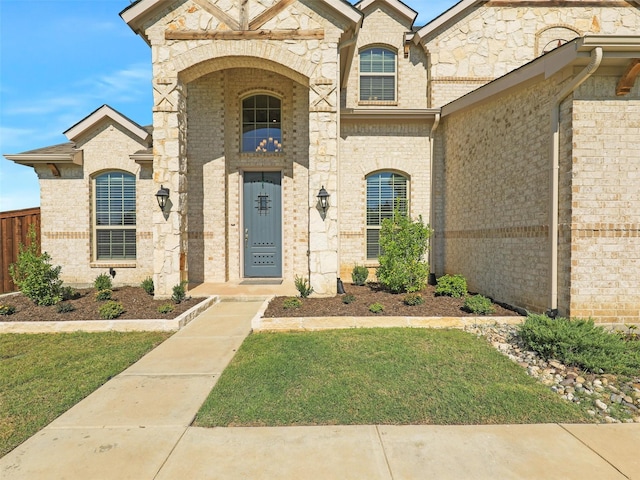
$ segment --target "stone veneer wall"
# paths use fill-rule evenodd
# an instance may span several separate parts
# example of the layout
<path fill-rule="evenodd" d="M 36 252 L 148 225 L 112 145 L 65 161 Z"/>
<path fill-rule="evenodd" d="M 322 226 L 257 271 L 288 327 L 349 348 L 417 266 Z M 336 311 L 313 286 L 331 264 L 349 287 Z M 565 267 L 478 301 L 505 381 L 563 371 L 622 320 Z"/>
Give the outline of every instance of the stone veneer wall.
<path fill-rule="evenodd" d="M 189 134 L 188 85 L 203 75 L 230 68 L 254 68 L 259 60 L 261 68 L 283 75 L 308 88 L 296 90 L 298 94 L 306 93 L 308 136 L 306 155 L 309 165 L 309 181 L 303 192 L 309 223 L 308 262 L 306 271 L 317 294 L 330 295 L 336 292 L 338 237 L 337 239 L 337 209 L 330 209 L 325 220 L 316 209 L 316 195 L 322 184 L 338 201 L 337 186 L 339 61 L 338 56 L 338 42 L 346 25 L 327 11 L 320 14 L 298 1 L 263 25 L 264 29 L 302 29 L 323 28 L 324 40 L 286 41 L 264 40 L 219 40 L 173 41 L 165 39 L 165 31 L 177 29 L 227 29 L 214 17 L 197 5 L 187 2 L 156 13 L 144 27 L 152 48 L 154 99 L 154 181 L 168 186 L 172 193 L 172 204 L 167 216 L 154 215 L 154 276 L 157 297 L 169 296 L 173 285 L 189 276 L 189 247 L 196 239 L 190 239 L 189 214 L 194 211 L 189 206 L 188 168 Z M 212 274 L 212 278 L 235 278 L 233 263 L 237 257 L 238 242 L 231 229 L 237 227 L 237 219 L 230 214 L 226 221 L 228 237 L 225 272 Z M 225 151 L 225 170 L 230 176 L 227 180 L 227 212 L 234 212 L 239 182 L 234 184 L 232 169 L 239 165 L 229 163 L 230 153 Z M 234 18 L 238 18 L 237 7 L 229 2 L 217 2 L 217 6 Z M 252 5 L 251 18 L 274 3 L 267 0 Z M 228 142 L 232 121 L 225 112 L 225 146 Z M 292 271 L 298 268 L 300 256 L 296 254 L 295 259 L 286 268 Z M 206 253 L 193 252 L 192 262 L 199 257 L 206 261 Z M 225 108 L 230 108 L 230 99 L 225 95 Z M 203 237 L 208 227 L 202 221 Z M 303 238 L 295 240 L 298 250 Z M 256 167 L 259 162 L 247 162 Z M 323 8 L 318 4 L 313 4 L 314 8 Z M 284 224 L 292 220 L 284 218 Z"/>
<path fill-rule="evenodd" d="M 415 219 L 421 214 L 425 223 L 429 223 L 430 186 L 429 143 L 430 123 L 417 121 L 393 123 L 389 121 L 343 121 L 341 125 L 340 166 L 341 203 L 340 214 L 340 277 L 346 281 L 351 281 L 351 272 L 355 264 L 377 267 L 378 262 L 366 259 L 366 178 L 369 174 L 384 170 L 391 170 L 408 177 L 408 183 L 410 199 L 410 215 Z"/>
<path fill-rule="evenodd" d="M 383 106 L 394 106 L 398 108 L 427 108 L 427 69 L 426 56 L 422 47 L 411 44 L 408 58 L 404 58 L 404 34 L 410 31 L 410 23 L 393 10 L 381 4 L 374 4 L 363 11 L 365 18 L 358 35 L 356 52 L 354 56 L 347 84 L 345 106 L 349 108 L 379 108 Z M 360 68 L 359 51 L 368 46 L 381 46 L 390 48 L 396 52 L 397 56 L 396 72 L 397 86 L 397 102 L 359 102 L 359 82 Z"/>
<path fill-rule="evenodd" d="M 620 75 L 600 76 L 596 73 L 575 92 L 572 112 L 573 120 L 572 188 L 571 247 L 571 315 L 577 317 L 592 317 L 604 322 L 637 322 L 640 315 L 640 81 L 627 96 L 617 97 L 614 91 Z"/>
<path fill-rule="evenodd" d="M 543 4 L 555 2 L 537 2 L 523 1 L 523 6 L 517 6 L 518 0 L 509 2 L 508 6 L 490 2 L 481 6 L 456 23 L 436 30 L 425 41 L 425 46 L 429 53 L 430 71 L 430 83 L 429 106 L 441 106 L 475 89 L 493 79 L 502 76 L 539 56 L 545 45 L 552 39 L 559 38 L 567 40 L 588 34 L 613 35 L 635 35 L 640 29 L 640 8 L 626 2 L 603 0 L 597 6 L 591 1 L 585 6 L 577 2 L 548 6 Z"/>
<path fill-rule="evenodd" d="M 549 243 L 550 153 L 550 100 L 555 88 L 559 74 L 542 83 L 492 99 L 480 105 L 446 116 L 439 128 L 444 159 L 437 162 L 436 242 L 440 248 L 438 273 L 462 274 L 468 279 L 469 290 L 491 296 L 497 300 L 536 311 L 544 311 L 549 305 L 550 279 Z"/>
<path fill-rule="evenodd" d="M 36 166 L 40 185 L 42 222 L 41 227 L 42 249 L 51 255 L 53 265 L 63 265 L 60 277 L 66 284 L 80 287 L 91 285 L 96 277 L 112 267 L 116 270 L 115 285 L 137 285 L 145 278 L 152 275 L 152 253 L 151 212 L 158 209 L 150 169 L 143 168 L 128 157 L 145 146 L 117 125 L 109 122 L 102 122 L 77 143 L 77 148 L 83 150 L 84 166 L 70 165 L 59 165 L 60 177 L 54 177 L 47 166 Z M 93 243 L 93 190 L 92 179 L 96 174 L 115 170 L 125 171 L 136 176 L 136 192 L 137 220 L 136 230 L 137 244 L 137 258 L 133 260 L 101 262 L 94 261 Z"/>

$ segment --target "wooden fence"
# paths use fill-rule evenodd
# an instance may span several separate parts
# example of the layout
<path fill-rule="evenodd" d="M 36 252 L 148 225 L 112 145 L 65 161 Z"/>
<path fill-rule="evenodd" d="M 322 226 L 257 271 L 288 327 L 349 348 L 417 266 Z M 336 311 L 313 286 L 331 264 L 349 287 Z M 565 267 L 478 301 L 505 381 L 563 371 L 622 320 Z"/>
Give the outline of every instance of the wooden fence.
<path fill-rule="evenodd" d="M 28 233 L 31 225 L 35 225 L 38 245 L 41 243 L 40 230 L 41 219 L 40 208 L 32 208 L 28 209 L 0 212 L 0 293 L 13 292 L 16 288 L 9 273 L 9 265 L 16 262 L 18 257 L 19 245 L 28 243 Z"/>

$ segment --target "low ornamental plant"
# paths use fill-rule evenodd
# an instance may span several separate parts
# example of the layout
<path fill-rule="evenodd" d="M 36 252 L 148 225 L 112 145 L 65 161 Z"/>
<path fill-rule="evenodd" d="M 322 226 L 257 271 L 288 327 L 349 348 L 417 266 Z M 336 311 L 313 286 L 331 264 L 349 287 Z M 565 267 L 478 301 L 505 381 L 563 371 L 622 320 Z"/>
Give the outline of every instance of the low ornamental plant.
<path fill-rule="evenodd" d="M 435 290 L 435 294 L 439 296 L 449 296 L 457 298 L 464 297 L 467 293 L 467 283 L 465 277 L 459 274 L 453 275 L 446 274 L 437 279 L 437 284 Z"/>
<path fill-rule="evenodd" d="M 384 311 L 384 306 L 381 304 L 377 302 L 375 302 L 369 306 L 369 311 L 376 314 L 381 313 Z"/>
<path fill-rule="evenodd" d="M 488 298 L 478 294 L 479 295 L 467 296 L 464 303 L 463 308 L 467 312 L 481 315 L 487 315 L 495 313 L 495 308 L 493 305 L 492 301 Z"/>
<path fill-rule="evenodd" d="M 163 314 L 167 314 L 173 312 L 175 308 L 173 304 L 169 303 L 165 303 L 157 307 L 157 309 L 158 313 Z"/>
<path fill-rule="evenodd" d="M 117 318 L 123 314 L 125 310 L 122 304 L 113 300 L 109 300 L 102 304 L 99 308 L 99 314 L 102 319 L 113 319 Z"/>
<path fill-rule="evenodd" d="M 75 308 L 72 303 L 66 302 L 61 302 L 56 305 L 56 309 L 57 313 L 64 314 L 62 313 L 67 313 L 71 312 L 75 310 Z"/>
<path fill-rule="evenodd" d="M 0 315 L 2 316 L 6 316 L 14 314 L 16 310 L 15 306 L 8 304 L 0 304 Z"/>
<path fill-rule="evenodd" d="M 80 295 L 78 291 L 77 291 L 73 288 L 69 286 L 65 286 L 61 288 L 61 292 L 62 300 L 65 301 L 76 299 L 80 297 Z"/>
<path fill-rule="evenodd" d="M 111 290 L 113 286 L 111 277 L 107 274 L 104 273 L 97 276 L 94 281 L 94 288 L 98 291 L 107 290 Z"/>
<path fill-rule="evenodd" d="M 606 373 L 630 375 L 637 375 L 640 370 L 640 342 L 627 342 L 618 335 L 607 332 L 603 327 L 594 325 L 593 320 L 558 318 L 552 319 L 544 315 L 532 315 L 528 316 L 524 323 L 519 327 L 519 335 L 528 349 L 536 352 L 545 359 L 555 359 L 569 366 L 575 366 L 594 373 Z"/>
<path fill-rule="evenodd" d="M 37 305 L 42 306 L 51 306 L 62 300 L 62 282 L 59 278 L 61 267 L 50 265 L 51 257 L 45 252 L 39 255 L 35 228 L 33 224 L 29 229 L 28 236 L 28 247 L 20 243 L 17 262 L 9 266 L 9 271 L 14 283 L 23 294 Z"/>
<path fill-rule="evenodd" d="M 421 290 L 425 286 L 429 271 L 428 265 L 424 258 L 428 248 L 428 242 L 431 232 L 428 226 L 424 225 L 421 217 L 414 221 L 397 209 L 391 219 L 386 219 L 382 221 L 379 238 L 381 253 L 378 259 L 380 265 L 376 271 L 377 279 L 382 286 L 393 293 L 414 292 Z"/>
<path fill-rule="evenodd" d="M 104 301 L 111 300 L 112 298 L 113 293 L 111 289 L 103 289 L 98 291 L 95 295 L 96 302 L 97 301 Z"/>
<path fill-rule="evenodd" d="M 349 304 L 354 302 L 355 300 L 355 296 L 352 294 L 345 294 L 342 298 L 342 303 L 345 304 Z"/>
<path fill-rule="evenodd" d="M 296 309 L 300 307 L 301 307 L 302 303 L 300 299 L 296 297 L 289 297 L 283 300 L 283 308 L 288 310 L 289 309 Z"/>
<path fill-rule="evenodd" d="M 151 277 L 147 277 L 141 282 L 141 286 L 145 292 L 149 295 L 154 295 L 154 285 L 153 280 Z"/>
<path fill-rule="evenodd" d="M 403 303 L 408 306 L 415 306 L 420 305 L 424 303 L 424 299 L 420 293 L 407 293 L 403 298 Z"/>
<path fill-rule="evenodd" d="M 364 266 L 357 264 L 353 267 L 351 277 L 352 275 L 352 282 L 354 285 L 361 286 L 365 285 L 369 274 L 369 270 Z"/>
<path fill-rule="evenodd" d="M 306 298 L 313 293 L 313 289 L 307 279 L 297 276 L 295 276 L 294 282 L 295 286 L 299 293 L 301 298 Z"/>
<path fill-rule="evenodd" d="M 172 295 L 171 299 L 175 304 L 179 304 L 186 299 L 186 291 L 185 286 L 186 288 L 187 282 L 183 281 L 176 285 L 172 288 Z"/>

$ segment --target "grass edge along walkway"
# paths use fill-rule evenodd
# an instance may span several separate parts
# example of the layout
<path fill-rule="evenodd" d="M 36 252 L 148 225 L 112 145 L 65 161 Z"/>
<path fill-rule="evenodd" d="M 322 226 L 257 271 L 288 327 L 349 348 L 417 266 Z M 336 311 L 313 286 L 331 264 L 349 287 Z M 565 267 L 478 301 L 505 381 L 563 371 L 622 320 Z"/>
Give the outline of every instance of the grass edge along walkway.
<path fill-rule="evenodd" d="M 581 423 L 593 421 L 580 406 L 562 400 L 524 372 L 522 368 L 495 350 L 482 338 L 457 330 L 391 328 L 387 329 L 355 329 L 314 332 L 256 333 L 249 335 L 197 414 L 194 425 L 203 427 L 228 426 L 341 425 L 369 424 L 510 424 L 533 423 Z"/>
<path fill-rule="evenodd" d="M 170 336 L 172 332 L 113 332 L 93 333 L 78 332 L 72 333 L 22 334 L 0 334 L 0 458 L 6 454 L 102 385 L 125 369 Z"/>

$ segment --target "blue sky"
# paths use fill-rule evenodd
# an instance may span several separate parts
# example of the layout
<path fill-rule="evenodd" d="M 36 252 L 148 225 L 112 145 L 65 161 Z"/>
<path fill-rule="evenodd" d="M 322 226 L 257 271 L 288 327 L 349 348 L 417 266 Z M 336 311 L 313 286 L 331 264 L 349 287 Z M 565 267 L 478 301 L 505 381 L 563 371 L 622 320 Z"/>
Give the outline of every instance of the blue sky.
<path fill-rule="evenodd" d="M 130 0 L 0 0 L 0 154 L 18 153 L 68 141 L 62 133 L 102 105 L 107 104 L 141 125 L 150 124 L 152 103 L 151 84 L 151 51 L 144 41 L 134 34 L 118 14 L 130 4 Z M 38 180 L 32 168 L 18 165 L 1 157 L 0 162 L 0 211 L 34 207 L 40 204 Z M 455 4 L 459 0 L 408 0 L 406 4 L 420 13 L 415 25 L 423 25 Z"/>

